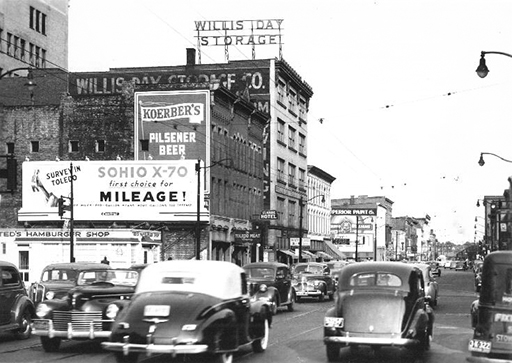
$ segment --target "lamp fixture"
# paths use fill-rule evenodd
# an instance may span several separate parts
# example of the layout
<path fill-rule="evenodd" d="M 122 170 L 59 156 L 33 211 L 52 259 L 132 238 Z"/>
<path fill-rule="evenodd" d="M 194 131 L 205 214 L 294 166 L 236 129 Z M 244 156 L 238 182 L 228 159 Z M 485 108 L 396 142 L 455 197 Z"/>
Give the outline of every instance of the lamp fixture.
<path fill-rule="evenodd" d="M 481 78 L 485 78 L 488 75 L 489 71 L 488 67 L 486 66 L 485 55 L 488 54 L 498 54 L 510 57 L 512 58 L 512 54 L 502 52 L 492 51 L 482 51 L 480 60 L 479 65 L 476 70 L 477 75 Z"/>

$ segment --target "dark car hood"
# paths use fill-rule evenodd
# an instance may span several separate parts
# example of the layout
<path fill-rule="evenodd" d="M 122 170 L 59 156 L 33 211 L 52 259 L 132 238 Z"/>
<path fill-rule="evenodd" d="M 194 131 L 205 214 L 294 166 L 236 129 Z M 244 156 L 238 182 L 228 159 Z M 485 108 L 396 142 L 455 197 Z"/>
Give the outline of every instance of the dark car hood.
<path fill-rule="evenodd" d="M 141 293 L 134 296 L 128 307 L 123 310 L 116 320 L 113 330 L 114 340 L 116 336 L 122 336 L 128 334 L 136 340 L 144 342 L 150 326 L 156 325 L 156 329 L 153 335 L 156 339 L 169 339 L 173 337 L 178 337 L 182 332 L 183 325 L 190 324 L 199 324 L 209 316 L 206 312 L 214 313 L 214 311 L 208 309 L 222 302 L 222 300 L 205 294 L 182 292 L 153 292 Z M 144 308 L 149 305 L 165 305 L 170 306 L 170 313 L 168 317 L 158 317 L 159 322 L 152 321 L 150 317 L 144 317 Z"/>
<path fill-rule="evenodd" d="M 344 317 L 344 322 L 345 330 L 350 332 L 367 333 L 400 333 L 402 329 L 406 306 L 403 292 L 366 290 L 365 291 L 349 292 L 340 293 L 336 306 L 339 315 Z"/>

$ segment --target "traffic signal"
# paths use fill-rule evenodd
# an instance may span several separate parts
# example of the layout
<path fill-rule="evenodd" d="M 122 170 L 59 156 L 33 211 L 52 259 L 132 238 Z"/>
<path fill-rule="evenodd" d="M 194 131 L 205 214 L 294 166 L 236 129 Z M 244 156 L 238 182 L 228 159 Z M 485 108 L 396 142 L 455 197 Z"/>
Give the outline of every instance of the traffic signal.
<path fill-rule="evenodd" d="M 63 217 L 65 210 L 64 200 L 61 196 L 58 200 L 58 213 L 61 218 Z"/>

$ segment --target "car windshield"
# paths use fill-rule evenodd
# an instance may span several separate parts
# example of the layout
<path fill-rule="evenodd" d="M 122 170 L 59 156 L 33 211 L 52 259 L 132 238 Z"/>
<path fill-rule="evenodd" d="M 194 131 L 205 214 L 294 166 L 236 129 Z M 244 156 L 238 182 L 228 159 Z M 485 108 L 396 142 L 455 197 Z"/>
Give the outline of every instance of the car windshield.
<path fill-rule="evenodd" d="M 95 283 L 111 283 L 115 285 L 128 286 L 134 286 L 137 284 L 138 276 L 138 272 L 133 270 L 127 269 L 113 269 L 109 270 L 96 270 L 84 271 L 80 272 L 78 277 L 77 284 L 80 285 L 91 285 Z"/>
<path fill-rule="evenodd" d="M 244 268 L 246 272 L 247 277 L 250 278 L 258 278 L 273 279 L 274 277 L 274 269 L 267 267 L 251 267 L 247 268 Z"/>
<path fill-rule="evenodd" d="M 66 282 L 75 281 L 77 276 L 77 272 L 76 270 L 68 269 L 53 269 L 51 270 L 47 270 L 43 272 L 41 280 L 43 282 Z"/>
<path fill-rule="evenodd" d="M 396 275 L 391 273 L 379 272 L 373 272 L 369 273 L 363 273 L 355 274 L 350 278 L 349 285 L 356 287 L 379 286 L 385 286 L 400 287 L 402 284 L 402 280 Z"/>
<path fill-rule="evenodd" d="M 323 268 L 322 266 L 312 265 L 299 265 L 295 267 L 294 272 L 297 273 L 303 273 L 318 274 L 322 274 L 323 272 Z"/>

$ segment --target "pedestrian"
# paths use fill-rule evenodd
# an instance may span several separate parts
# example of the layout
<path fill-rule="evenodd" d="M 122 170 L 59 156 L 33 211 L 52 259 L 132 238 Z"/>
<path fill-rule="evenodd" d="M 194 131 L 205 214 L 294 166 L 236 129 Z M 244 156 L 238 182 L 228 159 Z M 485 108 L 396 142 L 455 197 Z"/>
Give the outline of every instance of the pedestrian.
<path fill-rule="evenodd" d="M 111 262 L 107 259 L 106 255 L 103 260 L 101 262 L 102 264 L 106 264 L 109 265 L 110 263 Z"/>

